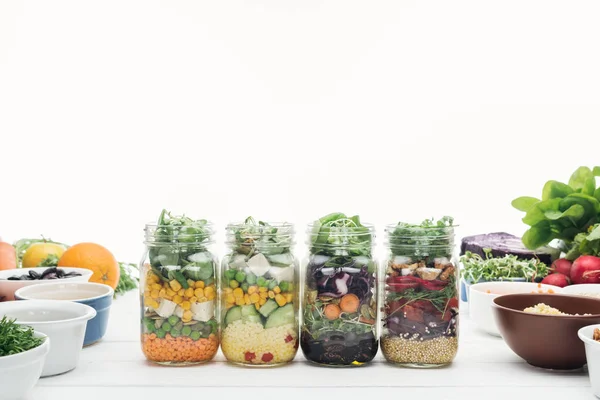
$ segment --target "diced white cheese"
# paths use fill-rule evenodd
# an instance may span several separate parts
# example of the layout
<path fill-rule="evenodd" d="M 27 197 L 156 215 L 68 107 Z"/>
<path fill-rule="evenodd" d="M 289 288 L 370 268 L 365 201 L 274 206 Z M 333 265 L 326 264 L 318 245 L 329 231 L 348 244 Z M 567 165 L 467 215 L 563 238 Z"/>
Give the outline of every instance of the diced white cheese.
<path fill-rule="evenodd" d="M 268 272 L 271 267 L 266 257 L 261 253 L 254 256 L 248 260 L 247 264 L 252 273 L 258 276 L 263 276 Z"/>
<path fill-rule="evenodd" d="M 246 256 L 242 254 L 235 254 L 231 259 L 230 263 L 229 263 L 232 268 L 242 270 L 246 268 L 247 266 L 245 259 L 246 259 Z"/>
<path fill-rule="evenodd" d="M 189 256 L 188 260 L 192 262 L 201 263 L 211 262 L 212 260 L 210 253 L 206 252 L 199 252 L 201 253 L 196 253 Z"/>
<path fill-rule="evenodd" d="M 428 280 L 434 280 L 439 276 L 442 271 L 442 269 L 421 267 L 416 269 L 417 274 L 419 275 L 421 279 Z"/>
<path fill-rule="evenodd" d="M 289 281 L 294 282 L 294 266 L 290 266 L 288 267 L 271 267 L 269 270 L 269 275 L 273 278 L 278 282 L 285 281 Z"/>
<path fill-rule="evenodd" d="M 177 306 L 175 309 L 174 313 L 177 317 L 182 318 L 183 316 L 184 311 L 182 307 L 181 306 Z"/>
<path fill-rule="evenodd" d="M 402 256 L 395 256 L 393 260 L 393 264 L 400 265 L 405 264 L 409 265 L 412 261 L 410 257 Z"/>
<path fill-rule="evenodd" d="M 205 322 L 210 320 L 214 315 L 214 301 L 205 301 L 207 302 L 196 303 L 192 304 L 191 309 L 193 315 L 192 318 L 197 321 Z"/>
<path fill-rule="evenodd" d="M 171 301 L 164 299 L 162 299 L 158 308 L 155 310 L 158 315 L 163 318 L 167 318 L 171 316 L 174 312 L 177 305 L 177 304 Z"/>

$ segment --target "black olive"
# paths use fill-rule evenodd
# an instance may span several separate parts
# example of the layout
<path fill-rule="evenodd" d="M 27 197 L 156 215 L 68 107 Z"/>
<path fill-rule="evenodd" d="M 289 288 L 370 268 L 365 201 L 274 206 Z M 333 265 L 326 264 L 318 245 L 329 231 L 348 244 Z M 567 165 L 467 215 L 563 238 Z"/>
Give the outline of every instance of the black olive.
<path fill-rule="evenodd" d="M 29 275 L 33 281 L 34 280 L 40 279 L 40 274 L 38 272 L 31 270 L 29 271 Z"/>

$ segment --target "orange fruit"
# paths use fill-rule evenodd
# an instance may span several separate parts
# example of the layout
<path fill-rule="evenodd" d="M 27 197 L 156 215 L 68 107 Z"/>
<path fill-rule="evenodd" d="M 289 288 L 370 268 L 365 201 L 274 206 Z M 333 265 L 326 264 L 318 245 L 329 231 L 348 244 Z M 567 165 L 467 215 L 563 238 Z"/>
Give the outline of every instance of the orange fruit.
<path fill-rule="evenodd" d="M 117 261 L 111 252 L 104 247 L 100 245 L 92 243 L 79 243 L 67 249 L 59 260 L 58 267 L 72 267 L 88 269 L 94 272 L 89 282 L 101 283 L 110 286 L 114 289 L 118 284 L 120 276 L 120 269 Z"/>

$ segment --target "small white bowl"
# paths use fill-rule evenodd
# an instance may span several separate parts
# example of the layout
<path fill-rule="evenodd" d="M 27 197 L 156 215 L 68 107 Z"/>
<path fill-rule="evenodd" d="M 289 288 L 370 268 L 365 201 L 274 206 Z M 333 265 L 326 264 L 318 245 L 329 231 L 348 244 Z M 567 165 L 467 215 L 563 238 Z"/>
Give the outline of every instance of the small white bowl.
<path fill-rule="evenodd" d="M 493 300 L 497 297 L 507 294 L 534 293 L 547 293 L 550 289 L 555 293 L 563 293 L 561 287 L 530 282 L 515 282 L 500 281 L 496 282 L 486 282 L 470 285 L 469 292 L 469 313 L 470 317 L 476 324 L 478 328 L 491 335 L 497 336 L 501 336 L 495 320 L 493 309 Z"/>
<path fill-rule="evenodd" d="M 577 284 L 575 285 L 570 285 L 563 288 L 563 294 L 577 295 L 593 297 L 597 297 L 600 298 L 600 284 Z"/>
<path fill-rule="evenodd" d="M 578 334 L 579 338 L 584 342 L 588 369 L 592 390 L 595 396 L 600 398 L 600 342 L 593 341 L 593 333 L 595 328 L 600 328 L 600 325 L 590 325 L 579 329 Z"/>
<path fill-rule="evenodd" d="M 40 332 L 48 336 L 53 346 L 49 353 L 42 373 L 42 377 L 57 375 L 73 370 L 77 366 L 85 335 L 87 322 L 96 316 L 96 311 L 92 307 L 78 303 L 53 300 L 31 300 L 0 303 L 0 316 L 5 315 L 12 319 L 16 319 L 17 323 L 32 327 L 36 332 Z"/>
<path fill-rule="evenodd" d="M 58 267 L 67 273 L 72 272 L 76 272 L 81 274 L 81 276 L 72 277 L 60 279 L 46 280 L 8 280 L 7 277 L 27 275 L 31 269 L 41 274 L 47 269 L 52 267 L 40 267 L 38 268 L 22 268 L 0 271 L 0 301 L 10 301 L 14 300 L 14 292 L 22 287 L 57 282 L 88 282 L 93 274 L 91 270 L 79 268 L 65 267 Z"/>
<path fill-rule="evenodd" d="M 13 355 L 0 357 L 0 393 L 2 400 L 13 400 L 22 399 L 35 385 L 40 378 L 46 357 L 50 349 L 50 341 L 43 333 L 35 332 L 35 336 L 45 338 L 44 342 L 39 346 L 28 351 Z"/>

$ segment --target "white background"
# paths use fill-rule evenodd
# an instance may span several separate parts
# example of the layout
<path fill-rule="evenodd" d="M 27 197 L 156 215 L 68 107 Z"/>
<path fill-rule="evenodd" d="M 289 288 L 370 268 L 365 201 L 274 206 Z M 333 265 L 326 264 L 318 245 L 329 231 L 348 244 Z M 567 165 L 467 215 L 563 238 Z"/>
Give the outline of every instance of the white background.
<path fill-rule="evenodd" d="M 20 1 L 0 0 L 0 236 L 9 241 L 42 234 L 67 243 L 94 241 L 106 245 L 120 260 L 137 261 L 143 251 L 142 225 L 155 219 L 163 207 L 223 224 L 252 215 L 265 220 L 288 220 L 302 225 L 333 210 L 360 214 L 364 220 L 381 225 L 402 219 L 417 222 L 429 216 L 453 215 L 461 226 L 459 234 L 505 230 L 519 235 L 526 229 L 509 201 L 520 195 L 539 195 L 546 179 L 566 180 L 577 166 L 600 164 L 600 30 L 598 1 L 505 0 L 369 1 L 264 0 L 260 1 L 55 0 Z"/>

